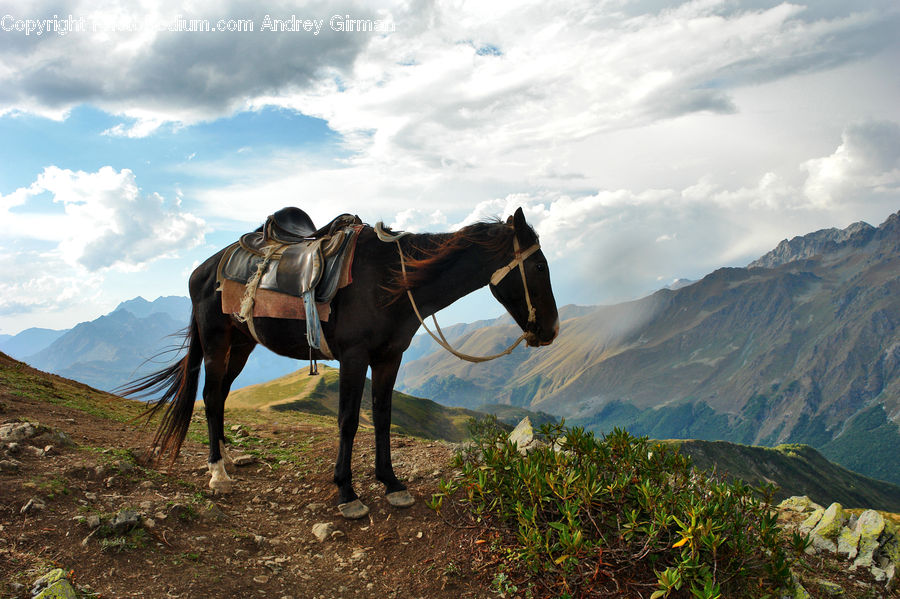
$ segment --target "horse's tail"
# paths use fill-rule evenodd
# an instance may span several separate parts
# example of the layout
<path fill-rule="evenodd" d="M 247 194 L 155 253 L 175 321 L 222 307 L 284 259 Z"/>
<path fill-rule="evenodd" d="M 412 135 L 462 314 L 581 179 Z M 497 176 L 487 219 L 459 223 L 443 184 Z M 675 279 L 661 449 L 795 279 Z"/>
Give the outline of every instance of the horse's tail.
<path fill-rule="evenodd" d="M 121 395 L 138 397 L 161 394 L 159 398 L 153 402 L 141 416 L 146 416 L 149 421 L 161 408 L 166 408 L 154 438 L 153 445 L 158 460 L 167 453 L 171 453 L 171 462 L 175 460 L 187 434 L 197 395 L 200 365 L 203 358 L 203 353 L 199 338 L 199 328 L 193 311 L 189 326 L 181 332 L 184 338 L 180 350 L 187 349 L 186 355 L 178 361 L 163 369 L 140 378 L 121 390 Z"/>

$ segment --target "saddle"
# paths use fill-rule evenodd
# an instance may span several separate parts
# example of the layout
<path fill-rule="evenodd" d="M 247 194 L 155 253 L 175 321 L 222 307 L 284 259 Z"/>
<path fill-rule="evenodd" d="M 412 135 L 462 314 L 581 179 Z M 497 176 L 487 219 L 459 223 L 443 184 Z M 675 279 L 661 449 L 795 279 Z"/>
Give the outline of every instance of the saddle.
<path fill-rule="evenodd" d="M 338 290 L 352 282 L 350 272 L 357 238 L 364 225 L 356 215 L 341 214 L 324 227 L 317 229 L 308 215 L 299 208 L 287 207 L 269 216 L 262 227 L 244 235 L 227 249 L 220 260 L 217 279 L 222 295 L 223 312 L 237 315 L 240 320 L 248 322 L 252 335 L 256 337 L 252 319 L 261 316 L 307 320 L 307 336 L 310 346 L 329 354 L 321 334 L 319 320 L 327 321 L 330 314 L 330 303 Z"/>

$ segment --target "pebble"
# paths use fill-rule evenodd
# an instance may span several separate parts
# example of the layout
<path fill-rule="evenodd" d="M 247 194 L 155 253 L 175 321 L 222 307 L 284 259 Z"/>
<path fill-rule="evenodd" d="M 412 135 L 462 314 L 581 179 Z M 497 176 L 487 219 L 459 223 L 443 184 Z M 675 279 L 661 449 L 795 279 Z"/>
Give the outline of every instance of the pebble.
<path fill-rule="evenodd" d="M 45 509 L 46 505 L 43 501 L 37 498 L 31 498 L 20 510 L 20 514 L 27 514 L 31 512 Z"/>
<path fill-rule="evenodd" d="M 321 542 L 323 542 L 333 535 L 336 531 L 332 523 L 328 522 L 320 522 L 313 525 L 312 530 L 313 535 Z"/>

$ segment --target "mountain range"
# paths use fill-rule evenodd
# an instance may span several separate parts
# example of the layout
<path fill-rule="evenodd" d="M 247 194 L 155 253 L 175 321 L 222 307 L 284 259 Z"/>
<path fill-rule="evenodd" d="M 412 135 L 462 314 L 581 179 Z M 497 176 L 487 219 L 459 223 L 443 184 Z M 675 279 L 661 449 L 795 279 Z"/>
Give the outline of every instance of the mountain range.
<path fill-rule="evenodd" d="M 418 335 L 405 354 L 396 389 L 450 406 L 519 414 L 516 408 L 546 412 L 601 433 L 617 425 L 659 439 L 704 439 L 773 446 L 783 443 L 807 443 L 849 469 L 900 484 L 900 430 L 900 212 L 877 227 L 858 222 L 844 229 L 826 229 L 788 240 L 744 268 L 722 268 L 697 281 L 681 280 L 645 298 L 609 306 L 561 306 L 561 335 L 552 345 L 538 349 L 521 347 L 505 358 L 484 364 L 463 363 L 439 349 L 427 335 Z M 175 358 L 173 353 L 152 364 L 144 361 L 181 340 L 170 337 L 188 322 L 191 302 L 185 297 L 161 297 L 151 303 L 141 297 L 121 303 L 113 312 L 65 331 L 29 329 L 17 335 L 0 337 L 0 349 L 34 366 L 108 391 Z M 509 315 L 495 319 L 445 327 L 445 336 L 467 353 L 493 353 L 504 348 L 520 334 Z M 299 363 L 259 348 L 253 354 L 234 388 L 272 380 L 298 369 Z"/>
<path fill-rule="evenodd" d="M 661 290 L 643 299 L 610 306 L 560 308 L 561 334 L 552 345 L 538 349 L 520 348 L 502 360 L 479 364 L 462 363 L 443 351 L 424 352 L 401 368 L 397 386 L 404 391 L 450 405 L 474 408 L 484 403 L 502 403 L 550 413 L 601 432 L 617 426 L 656 438 L 694 438 L 773 446 L 782 443 L 807 443 L 849 469 L 900 484 L 900 429 L 900 216 L 897 212 L 878 227 L 858 222 L 843 230 L 827 229 L 789 240 L 744 268 L 722 268 L 691 284 Z M 502 319 L 475 330 L 464 330 L 450 340 L 466 353 L 493 352 L 519 335 L 511 321 Z"/>
<path fill-rule="evenodd" d="M 139 297 L 121 303 L 110 313 L 88 322 L 83 322 L 68 330 L 28 329 L 16 335 L 0 341 L 0 350 L 39 369 L 79 381 L 102 390 L 113 390 L 138 377 L 160 368 L 176 359 L 182 340 L 175 335 L 188 323 L 191 311 L 191 304 L 189 298 L 177 296 L 158 297 L 151 302 Z M 275 378 L 297 369 L 299 362 L 275 354 L 263 348 L 258 348 L 251 356 L 246 367 L 235 383 L 236 387 L 258 383 Z"/>

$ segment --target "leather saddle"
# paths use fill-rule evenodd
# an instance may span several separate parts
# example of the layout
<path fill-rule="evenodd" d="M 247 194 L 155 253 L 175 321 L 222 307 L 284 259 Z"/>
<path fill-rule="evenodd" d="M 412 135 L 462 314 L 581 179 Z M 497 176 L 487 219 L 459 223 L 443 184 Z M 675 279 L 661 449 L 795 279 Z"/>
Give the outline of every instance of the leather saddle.
<path fill-rule="evenodd" d="M 310 217 L 301 209 L 289 206 L 268 217 L 266 223 L 255 231 L 244 235 L 223 257 L 220 268 L 221 278 L 245 284 L 263 267 L 258 287 L 300 298 L 314 289 L 316 303 L 329 303 L 350 273 L 344 264 L 351 255 L 356 240 L 363 223 L 356 215 L 342 214 L 320 229 L 316 229 Z"/>
<path fill-rule="evenodd" d="M 269 241 L 290 244 L 305 242 L 312 240 L 333 236 L 337 230 L 361 223 L 357 215 L 343 214 L 336 217 L 324 227 L 317 229 L 308 215 L 302 209 L 295 207 L 286 207 L 276 211 L 273 215 L 269 216 L 263 228 L 264 238 Z"/>

